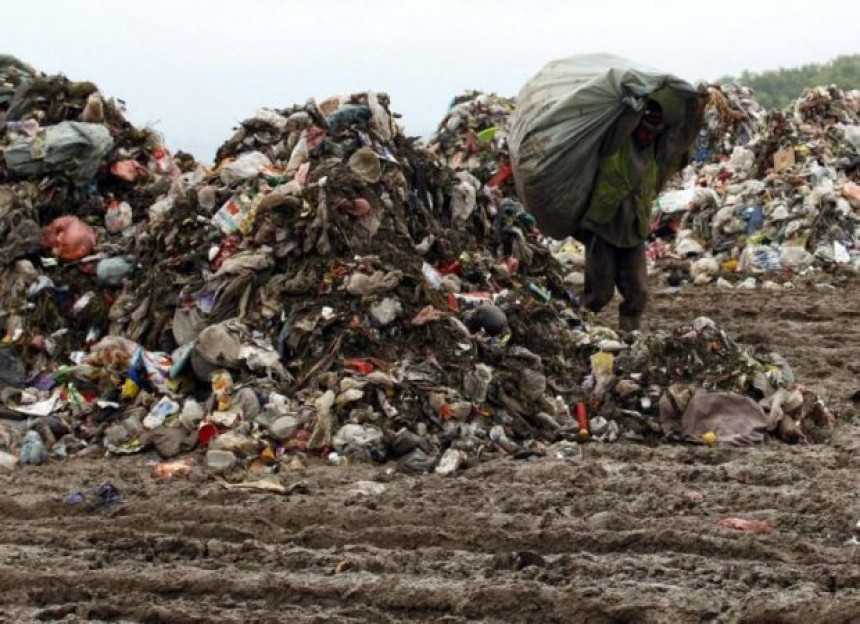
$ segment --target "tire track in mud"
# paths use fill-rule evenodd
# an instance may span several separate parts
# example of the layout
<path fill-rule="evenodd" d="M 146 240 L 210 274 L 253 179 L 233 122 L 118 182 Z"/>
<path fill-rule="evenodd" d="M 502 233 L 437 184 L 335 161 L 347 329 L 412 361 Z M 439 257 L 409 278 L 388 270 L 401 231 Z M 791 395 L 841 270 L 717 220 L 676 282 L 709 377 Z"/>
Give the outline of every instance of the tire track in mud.
<path fill-rule="evenodd" d="M 10 621 L 61 619 L 69 615 L 90 620 L 173 621 L 264 621 L 279 614 L 299 621 L 425 621 L 446 617 L 448 621 L 666 621 L 731 621 L 760 615 L 762 608 L 789 618 L 806 600 L 816 613 L 860 607 L 860 550 L 843 545 L 860 510 L 853 497 L 857 461 L 841 462 L 836 447 L 816 447 L 813 452 L 784 452 L 787 447 L 739 450 L 631 446 L 588 446 L 584 457 L 575 460 L 493 461 L 454 478 L 389 476 L 365 465 L 348 469 L 312 468 L 302 475 L 311 493 L 287 498 L 226 492 L 200 476 L 195 483 L 154 483 L 139 460 L 126 459 L 115 483 L 127 495 L 123 507 L 109 513 L 69 512 L 58 499 L 64 483 L 74 483 L 82 462 L 21 472 L 17 488 L 42 487 L 54 471 L 53 488 L 20 502 L 2 495 L 3 520 L 0 524 L 0 586 Z M 750 535 L 717 528 L 714 522 L 729 514 L 768 520 L 777 529 L 770 535 Z M 386 481 L 387 491 L 375 498 L 352 493 L 354 475 Z M 691 501 L 690 491 L 702 492 L 703 502 Z M 750 591 L 762 596 L 748 602 Z"/>
<path fill-rule="evenodd" d="M 196 468 L 189 479 L 157 483 L 150 476 L 146 458 L 76 459 L 50 466 L 24 468 L 0 475 L 0 617 L 2 622 L 549 622 L 849 622 L 860 613 L 860 547 L 846 544 L 860 515 L 856 484 L 860 461 L 858 428 L 846 423 L 829 445 L 794 447 L 775 444 L 753 449 L 591 444 L 575 458 L 496 459 L 450 477 L 399 475 L 384 466 L 312 467 L 289 474 L 286 479 L 307 485 L 307 493 L 283 496 L 226 491 Z M 707 314 L 743 341 L 784 354 L 802 380 L 832 400 L 844 398 L 857 377 L 847 366 L 859 361 L 855 340 L 860 334 L 848 313 L 858 305 L 857 291 L 781 293 L 775 302 L 758 292 L 728 297 L 712 289 L 691 289 L 689 293 L 653 298 L 651 327 Z M 66 493 L 109 480 L 123 493 L 123 505 L 104 512 L 64 504 Z M 722 529 L 715 523 L 729 515 L 768 521 L 775 531 L 760 535 Z M 355 487 L 358 480 L 373 481 L 387 488 L 379 495 L 360 494 Z"/>

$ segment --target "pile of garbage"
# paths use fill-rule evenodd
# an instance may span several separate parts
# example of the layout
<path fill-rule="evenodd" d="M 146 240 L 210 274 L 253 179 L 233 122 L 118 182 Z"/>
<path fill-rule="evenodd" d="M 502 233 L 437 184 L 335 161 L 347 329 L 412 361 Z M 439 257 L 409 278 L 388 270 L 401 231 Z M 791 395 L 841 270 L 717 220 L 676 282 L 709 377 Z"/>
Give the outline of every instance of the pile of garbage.
<path fill-rule="evenodd" d="M 748 356 L 710 324 L 665 335 L 628 337 L 583 321 L 576 309 L 577 296 L 525 210 L 511 196 L 457 193 L 464 179 L 418 142 L 405 136 L 384 93 L 364 92 L 255 113 L 221 147 L 211 171 L 184 154 L 171 155 L 153 130 L 135 128 L 124 119 L 121 102 L 103 97 L 93 85 L 16 69 L 9 63 L 0 67 L 0 83 L 14 94 L 0 108 L 0 260 L 4 268 L 0 284 L 0 464 L 37 463 L 68 455 L 127 454 L 153 449 L 166 460 L 199 449 L 212 469 L 278 473 L 317 457 L 335 463 L 394 460 L 402 470 L 451 472 L 493 453 L 527 457 L 564 441 L 677 436 L 708 442 L 696 428 L 677 429 L 660 402 L 668 396 L 683 420 L 699 399 L 684 402 L 685 390 L 753 397 L 754 432 L 720 428 L 718 403 L 706 432 L 725 442 L 755 442 L 771 436 L 800 441 L 832 426 L 832 418 L 811 392 L 798 390 L 777 356 Z"/>
<path fill-rule="evenodd" d="M 747 88 L 711 86 L 709 103 L 693 159 L 675 186 L 657 198 L 654 223 L 655 239 L 650 244 L 649 257 L 685 260 L 688 266 L 678 282 L 688 280 L 698 284 L 716 283 L 726 287 L 782 282 L 791 287 L 793 277 L 822 269 L 856 273 L 860 265 L 860 92 L 844 92 L 834 87 L 809 89 L 786 111 L 764 111 Z"/>
<path fill-rule="evenodd" d="M 720 161 L 731 157 L 735 147 L 749 144 L 763 129 L 765 116 L 767 112 L 754 98 L 752 90 L 748 87 L 733 85 L 727 85 L 723 87 L 711 86 L 707 88 L 709 104 L 706 108 L 695 146 L 693 157 L 694 162 L 701 164 Z"/>
<path fill-rule="evenodd" d="M 443 164 L 456 172 L 458 183 L 455 196 L 465 194 L 485 195 L 497 204 L 504 198 L 517 199 L 507 142 L 510 129 L 510 119 L 515 107 L 515 99 L 478 91 L 467 91 L 452 100 L 449 110 L 435 131 L 427 140 L 427 146 L 430 153 L 439 157 Z"/>
<path fill-rule="evenodd" d="M 616 440 L 621 430 L 629 440 L 658 433 L 669 438 L 711 444 L 720 441 L 735 444 L 754 444 L 763 442 L 768 435 L 787 442 L 824 441 L 832 430 L 835 418 L 813 392 L 797 384 L 794 371 L 778 353 L 753 354 L 736 344 L 708 318 L 701 317 L 674 331 L 639 336 L 629 347 L 598 342 L 599 351 L 591 356 L 592 372 L 585 382 L 595 415 L 590 424 L 591 434 L 601 440 Z"/>

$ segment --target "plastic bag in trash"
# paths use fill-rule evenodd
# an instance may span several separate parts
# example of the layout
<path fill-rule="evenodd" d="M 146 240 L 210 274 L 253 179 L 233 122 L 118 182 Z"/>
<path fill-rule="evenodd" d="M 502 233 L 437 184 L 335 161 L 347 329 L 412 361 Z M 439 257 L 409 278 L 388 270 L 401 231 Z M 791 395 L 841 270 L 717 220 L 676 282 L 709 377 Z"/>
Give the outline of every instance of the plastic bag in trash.
<path fill-rule="evenodd" d="M 15 174 L 24 177 L 38 177 L 51 173 L 60 173 L 68 176 L 77 181 L 87 181 L 94 177 L 102 162 L 115 144 L 109 130 L 105 125 L 70 121 L 66 121 L 59 124 L 45 128 L 32 138 L 20 138 L 14 141 L 5 149 L 4 156 L 8 169 Z"/>
<path fill-rule="evenodd" d="M 52 221 L 43 231 L 43 246 L 52 250 L 55 255 L 65 261 L 76 261 L 88 256 L 92 251 L 96 241 L 96 234 L 92 227 L 75 216 L 62 216 Z"/>
<path fill-rule="evenodd" d="M 249 227 L 249 223 L 253 221 L 252 205 L 253 205 L 251 198 L 243 194 L 237 194 L 230 198 L 213 217 L 212 221 L 224 234 L 229 235 L 240 231 L 247 232 Z"/>
<path fill-rule="evenodd" d="M 266 168 L 271 166 L 271 162 L 268 157 L 259 152 L 255 151 L 243 154 L 234 161 L 222 167 L 220 173 L 222 181 L 226 184 L 232 184 L 244 180 L 252 179 L 260 175 Z"/>
<path fill-rule="evenodd" d="M 132 207 L 126 202 L 120 202 L 114 201 L 106 208 L 105 219 L 105 228 L 112 234 L 118 234 L 128 229 L 132 224 Z"/>

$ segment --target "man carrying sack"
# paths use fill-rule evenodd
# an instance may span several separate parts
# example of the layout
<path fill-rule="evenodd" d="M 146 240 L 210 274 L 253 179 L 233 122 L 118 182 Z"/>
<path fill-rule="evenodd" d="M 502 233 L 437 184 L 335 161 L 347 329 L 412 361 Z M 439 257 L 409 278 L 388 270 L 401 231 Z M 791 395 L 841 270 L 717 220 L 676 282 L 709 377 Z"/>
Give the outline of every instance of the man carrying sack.
<path fill-rule="evenodd" d="M 663 129 L 663 107 L 654 100 L 648 100 L 645 111 L 632 133 L 626 128 L 632 119 L 634 124 L 639 115 L 623 115 L 616 124 L 614 131 L 607 134 L 601 146 L 597 176 L 589 203 L 582 222 L 586 247 L 585 291 L 583 303 L 591 311 L 598 312 L 610 302 L 616 287 L 623 298 L 619 308 L 619 326 L 622 331 L 638 330 L 647 301 L 647 269 L 644 242 L 650 232 L 650 218 L 651 206 L 658 190 L 661 161 L 665 160 L 665 146 L 658 140 Z"/>
<path fill-rule="evenodd" d="M 652 203 L 667 180 L 686 164 L 687 155 L 698 130 L 706 101 L 702 91 L 674 76 L 607 54 L 575 56 L 550 62 L 521 89 L 509 139 L 517 193 L 544 233 L 559 240 L 573 235 L 586 245 L 586 258 L 584 306 L 596 313 L 612 300 L 616 286 L 623 297 L 619 310 L 619 327 L 624 331 L 638 330 L 648 300 L 645 241 L 649 234 Z"/>

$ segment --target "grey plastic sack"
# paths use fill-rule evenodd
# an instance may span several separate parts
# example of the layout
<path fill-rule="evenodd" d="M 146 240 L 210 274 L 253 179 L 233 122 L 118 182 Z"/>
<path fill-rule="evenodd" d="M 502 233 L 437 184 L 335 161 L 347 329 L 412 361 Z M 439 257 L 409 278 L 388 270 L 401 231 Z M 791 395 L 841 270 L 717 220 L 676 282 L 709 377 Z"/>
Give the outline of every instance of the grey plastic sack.
<path fill-rule="evenodd" d="M 33 137 L 22 137 L 15 140 L 5 149 L 4 156 L 8 169 L 16 175 L 23 177 L 38 177 L 48 174 L 64 174 L 77 181 L 87 181 L 94 177 L 101 163 L 113 147 L 114 142 L 107 127 L 100 124 L 66 121 L 55 125 L 46 127 Z"/>
<path fill-rule="evenodd" d="M 699 97 L 696 87 L 676 77 L 606 53 L 574 56 L 550 62 L 521 89 L 513 118 L 509 144 L 516 187 L 521 200 L 535 217 L 542 232 L 556 238 L 562 238 L 575 233 L 589 199 L 597 170 L 601 140 L 625 111 L 643 113 L 647 97 L 658 100 L 663 106 L 668 162 L 677 167 L 695 134 L 692 122 Z"/>

